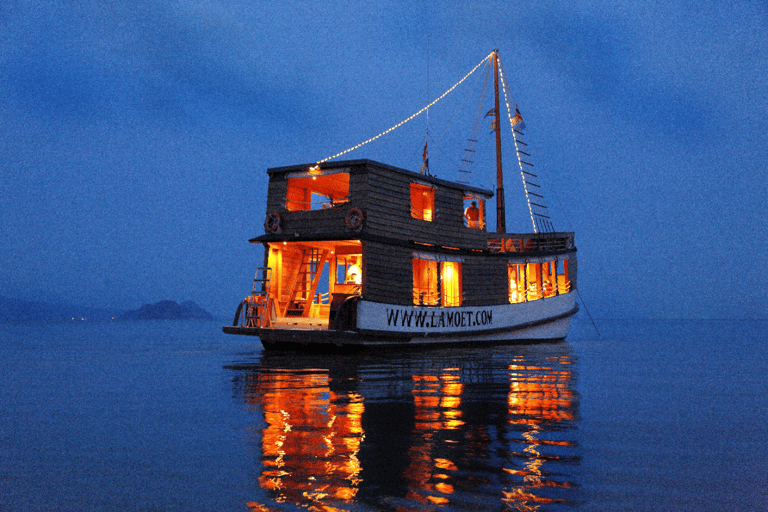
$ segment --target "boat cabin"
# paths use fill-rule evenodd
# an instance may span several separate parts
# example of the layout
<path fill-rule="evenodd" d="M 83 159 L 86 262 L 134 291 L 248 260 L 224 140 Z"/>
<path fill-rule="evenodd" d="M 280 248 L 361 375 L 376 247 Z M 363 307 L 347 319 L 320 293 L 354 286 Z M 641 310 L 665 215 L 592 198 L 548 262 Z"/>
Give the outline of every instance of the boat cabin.
<path fill-rule="evenodd" d="M 258 313 L 258 326 L 299 329 L 354 328 L 354 318 L 343 318 L 338 314 L 342 304 L 352 297 L 389 305 L 437 307 L 481 306 L 529 301 L 569 292 L 569 274 L 575 275 L 575 253 L 572 233 L 522 234 L 488 233 L 486 229 L 486 204 L 494 192 L 366 160 L 354 160 L 315 165 L 303 165 L 270 169 L 264 234 L 249 241 L 265 245 L 264 275 L 257 278 L 263 306 L 269 310 Z"/>

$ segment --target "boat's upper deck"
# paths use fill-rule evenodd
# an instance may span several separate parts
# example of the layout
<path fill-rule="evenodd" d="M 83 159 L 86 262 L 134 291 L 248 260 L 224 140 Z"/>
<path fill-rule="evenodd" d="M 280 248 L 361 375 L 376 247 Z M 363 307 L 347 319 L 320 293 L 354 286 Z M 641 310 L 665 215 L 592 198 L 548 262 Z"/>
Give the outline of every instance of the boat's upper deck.
<path fill-rule="evenodd" d="M 309 164 L 268 169 L 269 181 L 264 235 L 252 240 L 258 242 L 336 239 L 367 239 L 474 251 L 517 252 L 573 249 L 573 233 L 541 234 L 508 234 L 486 233 L 486 201 L 493 197 L 493 191 L 448 181 L 368 160 L 351 160 L 315 165 Z"/>

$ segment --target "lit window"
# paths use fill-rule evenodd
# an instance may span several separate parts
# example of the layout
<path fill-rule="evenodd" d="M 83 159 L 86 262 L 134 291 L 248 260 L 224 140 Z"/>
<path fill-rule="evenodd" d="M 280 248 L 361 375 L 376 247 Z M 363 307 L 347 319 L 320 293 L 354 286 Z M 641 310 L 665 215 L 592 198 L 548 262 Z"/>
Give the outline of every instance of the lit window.
<path fill-rule="evenodd" d="M 541 263 L 527 263 L 526 268 L 527 296 L 528 300 L 534 300 L 542 298 L 541 269 Z"/>
<path fill-rule="evenodd" d="M 542 263 L 542 290 L 545 297 L 550 297 L 557 294 L 556 283 L 556 261 L 551 261 Z"/>
<path fill-rule="evenodd" d="M 462 301 L 461 270 L 461 263 L 455 262 L 441 262 L 441 280 L 442 302 L 443 306 L 451 307 L 460 306 Z"/>
<path fill-rule="evenodd" d="M 434 188 L 429 186 L 411 183 L 410 187 L 411 203 L 411 214 L 413 218 L 420 219 L 427 221 L 432 221 L 434 216 L 435 201 L 434 198 Z"/>
<path fill-rule="evenodd" d="M 290 211 L 315 210 L 333 207 L 348 201 L 349 189 L 349 173 L 343 172 L 337 172 L 332 174 L 292 178 L 288 179 L 285 208 Z"/>
<path fill-rule="evenodd" d="M 362 285 L 362 273 L 360 263 L 362 260 L 362 254 L 353 254 L 351 255 L 341 255 L 337 256 L 337 284 L 347 284 Z"/>
<path fill-rule="evenodd" d="M 481 229 L 485 227 L 485 201 L 472 196 L 464 196 L 464 225 L 467 227 L 477 229 Z"/>
<path fill-rule="evenodd" d="M 550 261 L 539 263 L 523 263 L 515 264 L 511 263 L 508 265 L 509 295 L 510 303 L 522 302 L 544 298 L 570 292 L 570 283 L 568 277 L 568 259 L 556 261 Z"/>
<path fill-rule="evenodd" d="M 570 287 L 568 259 L 567 258 L 558 261 L 556 265 L 557 279 L 557 293 L 562 294 L 570 292 Z"/>
<path fill-rule="evenodd" d="M 413 257 L 413 300 L 415 305 L 421 305 L 455 307 L 462 305 L 462 285 L 461 262 L 441 262 Z"/>
<path fill-rule="evenodd" d="M 524 265 L 520 264 L 510 264 L 508 267 L 509 293 L 509 299 L 510 303 L 524 302 L 526 300 L 525 287 L 525 276 Z"/>
<path fill-rule="evenodd" d="M 413 258 L 413 296 L 414 304 L 419 305 L 439 305 L 438 284 L 437 262 Z"/>

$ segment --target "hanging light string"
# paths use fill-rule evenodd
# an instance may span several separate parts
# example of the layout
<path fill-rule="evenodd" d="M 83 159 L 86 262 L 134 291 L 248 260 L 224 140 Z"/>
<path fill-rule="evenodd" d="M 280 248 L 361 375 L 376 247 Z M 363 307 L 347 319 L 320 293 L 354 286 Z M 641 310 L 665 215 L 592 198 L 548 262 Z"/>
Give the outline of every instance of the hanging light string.
<path fill-rule="evenodd" d="M 492 53 L 487 56 L 479 63 L 466 75 L 449 89 L 440 96 L 425 107 L 409 117 L 385 131 L 355 146 L 331 156 L 317 162 L 318 165 L 341 156 L 359 148 L 389 133 L 415 118 L 427 110 L 434 105 L 467 79 L 470 76 L 484 63 L 494 54 Z"/>
<path fill-rule="evenodd" d="M 534 233 L 539 233 L 534 219 L 527 183 L 525 178 L 523 164 L 520 155 L 518 142 L 515 133 L 513 120 L 511 112 L 510 104 L 507 97 L 507 87 L 506 79 L 501 62 L 500 56 L 498 57 L 499 65 L 499 70 L 501 77 L 502 88 L 509 121 L 517 157 L 520 170 L 529 211 L 530 216 L 533 226 Z"/>

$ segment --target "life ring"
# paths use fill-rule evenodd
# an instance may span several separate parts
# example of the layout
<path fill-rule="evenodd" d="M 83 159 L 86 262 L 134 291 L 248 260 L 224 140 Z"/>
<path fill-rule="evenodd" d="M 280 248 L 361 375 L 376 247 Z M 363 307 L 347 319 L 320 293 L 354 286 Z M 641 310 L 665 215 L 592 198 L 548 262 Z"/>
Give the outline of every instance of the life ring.
<path fill-rule="evenodd" d="M 277 212 L 273 212 L 268 214 L 264 223 L 264 227 L 267 232 L 272 233 L 276 233 L 280 231 L 282 222 L 281 216 Z"/>
<path fill-rule="evenodd" d="M 358 232 L 362 229 L 363 224 L 364 220 L 363 212 L 358 208 L 352 208 L 347 213 L 345 217 L 345 224 L 347 229 L 351 231 Z"/>

